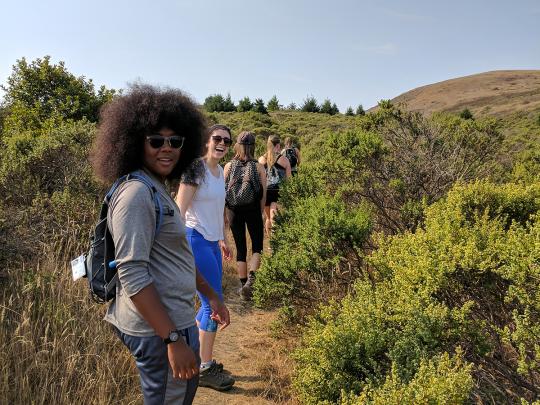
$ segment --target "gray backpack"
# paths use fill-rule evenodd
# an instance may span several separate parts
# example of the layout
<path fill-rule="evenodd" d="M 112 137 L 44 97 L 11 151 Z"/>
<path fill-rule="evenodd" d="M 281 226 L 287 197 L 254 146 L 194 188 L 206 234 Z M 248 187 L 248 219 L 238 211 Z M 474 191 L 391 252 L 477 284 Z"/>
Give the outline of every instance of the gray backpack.
<path fill-rule="evenodd" d="M 227 207 L 232 209 L 244 206 L 252 205 L 260 201 L 262 194 L 262 188 L 256 161 L 252 160 L 244 162 L 236 159 L 232 160 L 230 169 L 225 180 L 226 184 L 226 203 Z"/>

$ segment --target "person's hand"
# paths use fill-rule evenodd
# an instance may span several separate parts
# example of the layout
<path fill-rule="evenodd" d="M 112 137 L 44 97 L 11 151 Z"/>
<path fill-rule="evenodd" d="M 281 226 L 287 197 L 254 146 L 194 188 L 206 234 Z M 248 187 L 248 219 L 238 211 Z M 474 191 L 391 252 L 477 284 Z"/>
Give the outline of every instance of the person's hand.
<path fill-rule="evenodd" d="M 230 316 L 228 308 L 225 305 L 218 297 L 214 299 L 209 299 L 209 303 L 212 310 L 211 318 L 215 321 L 220 325 L 219 330 L 225 329 L 230 323 Z"/>
<path fill-rule="evenodd" d="M 177 379 L 188 380 L 197 375 L 199 371 L 199 367 L 197 363 L 196 357 L 193 351 L 184 341 L 181 336 L 179 341 L 168 344 L 167 348 L 169 364 L 172 370 L 173 378 Z"/>
<path fill-rule="evenodd" d="M 222 253 L 222 255 L 225 259 L 226 260 L 230 260 L 232 256 L 229 248 L 226 241 L 224 240 L 219 240 L 219 242 L 218 243 Z"/>

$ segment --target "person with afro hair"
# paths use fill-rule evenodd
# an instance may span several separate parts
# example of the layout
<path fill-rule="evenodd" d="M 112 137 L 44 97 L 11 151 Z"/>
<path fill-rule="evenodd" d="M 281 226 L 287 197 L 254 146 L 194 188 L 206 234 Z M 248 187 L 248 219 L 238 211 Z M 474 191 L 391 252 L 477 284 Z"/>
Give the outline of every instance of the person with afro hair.
<path fill-rule="evenodd" d="M 191 250 L 187 242 L 184 222 L 177 206 L 170 194 L 171 185 L 195 159 L 199 157 L 206 142 L 205 120 L 193 101 L 181 91 L 138 84 L 130 87 L 126 94 L 116 97 L 102 108 L 97 134 L 91 154 L 91 161 L 96 176 L 107 185 L 124 175 L 134 173 L 147 179 L 160 199 L 162 218 L 158 233 L 156 229 L 156 210 L 151 187 L 139 180 L 129 178 L 120 184 L 110 199 L 107 222 L 115 247 L 115 260 L 118 278 L 116 296 L 108 308 L 105 320 L 112 324 L 116 333 L 135 358 L 140 377 L 145 404 L 191 404 L 198 386 L 199 348 L 198 330 L 195 323 L 194 296 L 197 289 L 209 299 L 213 319 L 223 328 L 230 323 L 228 310 L 219 297 L 197 272 Z"/>

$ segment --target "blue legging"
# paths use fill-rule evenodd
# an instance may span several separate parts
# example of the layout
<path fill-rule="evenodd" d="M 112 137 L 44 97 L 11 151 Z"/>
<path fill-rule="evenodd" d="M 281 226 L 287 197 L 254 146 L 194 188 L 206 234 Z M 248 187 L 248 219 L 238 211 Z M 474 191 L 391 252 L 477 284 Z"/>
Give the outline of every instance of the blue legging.
<path fill-rule="evenodd" d="M 192 228 L 186 227 L 186 234 L 189 245 L 190 244 L 195 260 L 195 264 L 200 273 L 211 287 L 218 294 L 220 299 L 223 299 L 222 292 L 222 261 L 221 252 L 217 241 L 207 241 L 199 232 Z M 199 324 L 199 329 L 209 332 L 217 332 L 217 321 L 212 320 L 210 316 L 212 311 L 207 297 L 199 292 L 197 292 L 201 302 L 201 306 L 197 314 L 196 319 Z"/>

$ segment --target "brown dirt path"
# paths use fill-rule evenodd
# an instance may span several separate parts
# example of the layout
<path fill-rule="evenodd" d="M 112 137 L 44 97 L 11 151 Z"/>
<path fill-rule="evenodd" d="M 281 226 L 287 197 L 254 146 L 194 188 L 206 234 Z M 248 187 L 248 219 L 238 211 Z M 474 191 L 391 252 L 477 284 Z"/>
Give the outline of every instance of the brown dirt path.
<path fill-rule="evenodd" d="M 236 293 L 239 284 L 231 268 L 225 268 L 223 284 L 224 293 L 231 316 L 231 323 L 228 328 L 218 333 L 214 350 L 214 358 L 224 364 L 225 370 L 231 373 L 237 382 L 230 391 L 220 392 L 204 387 L 199 387 L 194 403 L 198 405 L 213 404 L 253 404 L 260 405 L 284 403 L 280 389 L 282 384 L 274 380 L 280 380 L 276 359 L 284 358 L 284 354 L 277 348 L 277 342 L 269 336 L 269 326 L 275 318 L 275 313 L 256 309 L 249 303 L 243 302 Z"/>

